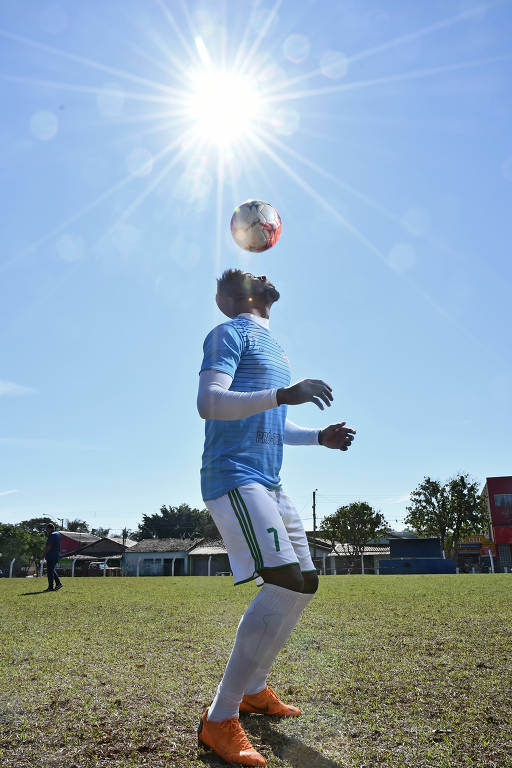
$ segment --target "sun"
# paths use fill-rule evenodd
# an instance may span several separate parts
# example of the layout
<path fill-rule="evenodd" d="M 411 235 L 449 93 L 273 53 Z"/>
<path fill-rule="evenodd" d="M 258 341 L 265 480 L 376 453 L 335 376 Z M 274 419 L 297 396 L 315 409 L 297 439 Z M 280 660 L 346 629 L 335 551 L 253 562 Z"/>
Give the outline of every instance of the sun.
<path fill-rule="evenodd" d="M 185 112 L 192 125 L 192 129 L 198 139 L 220 147 L 228 147 L 241 141 L 263 118 L 263 100 L 254 82 L 251 78 L 226 69 L 203 68 L 191 74 L 191 87 L 186 99 Z"/>

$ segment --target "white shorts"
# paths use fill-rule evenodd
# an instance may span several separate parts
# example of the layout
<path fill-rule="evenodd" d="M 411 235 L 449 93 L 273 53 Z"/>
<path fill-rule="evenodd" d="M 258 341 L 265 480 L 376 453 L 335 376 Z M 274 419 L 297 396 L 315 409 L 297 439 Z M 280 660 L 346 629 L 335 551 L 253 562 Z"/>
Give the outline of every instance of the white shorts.
<path fill-rule="evenodd" d="M 288 496 L 281 491 L 273 491 L 256 482 L 241 486 L 225 495 L 205 502 L 221 535 L 227 550 L 235 584 L 239 584 L 256 578 L 262 569 L 280 567 L 292 564 L 298 564 L 303 572 L 311 572 L 316 570 L 312 560 L 302 521 Z"/>

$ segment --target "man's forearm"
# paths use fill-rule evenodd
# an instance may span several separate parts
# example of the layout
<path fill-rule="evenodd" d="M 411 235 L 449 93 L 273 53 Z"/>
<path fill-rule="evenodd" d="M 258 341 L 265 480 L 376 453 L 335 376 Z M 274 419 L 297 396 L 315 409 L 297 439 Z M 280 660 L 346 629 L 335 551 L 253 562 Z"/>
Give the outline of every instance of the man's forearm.
<path fill-rule="evenodd" d="M 321 430 L 301 427 L 288 419 L 286 419 L 284 431 L 284 443 L 288 445 L 316 445 L 321 444 L 319 438 Z"/>

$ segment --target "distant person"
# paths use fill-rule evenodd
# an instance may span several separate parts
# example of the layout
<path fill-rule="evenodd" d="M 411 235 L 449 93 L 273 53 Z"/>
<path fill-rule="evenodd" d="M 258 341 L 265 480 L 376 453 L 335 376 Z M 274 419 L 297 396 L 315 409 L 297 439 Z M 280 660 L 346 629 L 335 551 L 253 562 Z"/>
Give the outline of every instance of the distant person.
<path fill-rule="evenodd" d="M 198 411 L 206 421 L 206 435 L 201 474 L 202 496 L 225 543 L 236 585 L 261 576 L 264 582 L 240 621 L 230 658 L 212 704 L 200 720 L 198 739 L 227 761 L 243 765 L 264 766 L 266 759 L 252 747 L 238 719 L 239 712 L 267 714 L 281 717 L 300 716 L 299 707 L 285 704 L 267 684 L 267 676 L 273 662 L 317 589 L 318 579 L 301 518 L 280 484 L 283 445 L 313 445 L 345 451 L 350 447 L 355 433 L 342 422 L 320 430 L 302 428 L 287 419 L 287 407 L 312 402 L 322 409 L 333 401 L 331 386 L 320 380 L 307 379 L 290 386 L 290 371 L 287 357 L 269 331 L 269 315 L 272 304 L 279 299 L 279 292 L 267 278 L 232 269 L 225 272 L 217 282 L 216 306 L 230 319 L 213 329 L 205 340 L 198 395 Z"/>
<path fill-rule="evenodd" d="M 46 527 L 47 536 L 46 547 L 42 558 L 46 559 L 47 567 L 48 587 L 46 591 L 56 591 L 62 588 L 63 584 L 60 580 L 56 570 L 56 565 L 60 557 L 60 533 L 55 530 L 55 526 L 50 523 Z M 55 589 L 54 585 L 55 580 Z"/>

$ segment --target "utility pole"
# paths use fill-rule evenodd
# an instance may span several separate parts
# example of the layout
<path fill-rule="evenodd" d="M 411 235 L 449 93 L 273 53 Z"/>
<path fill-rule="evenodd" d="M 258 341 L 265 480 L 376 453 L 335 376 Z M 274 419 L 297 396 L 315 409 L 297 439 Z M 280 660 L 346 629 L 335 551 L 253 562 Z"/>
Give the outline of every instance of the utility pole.
<path fill-rule="evenodd" d="M 316 557 L 316 495 L 318 488 L 313 491 L 313 502 L 312 506 L 313 514 L 313 530 L 314 534 L 313 555 L 313 561 Z"/>
<path fill-rule="evenodd" d="M 56 519 L 61 520 L 61 530 L 65 529 L 64 528 L 64 519 L 62 518 L 58 518 Z"/>

